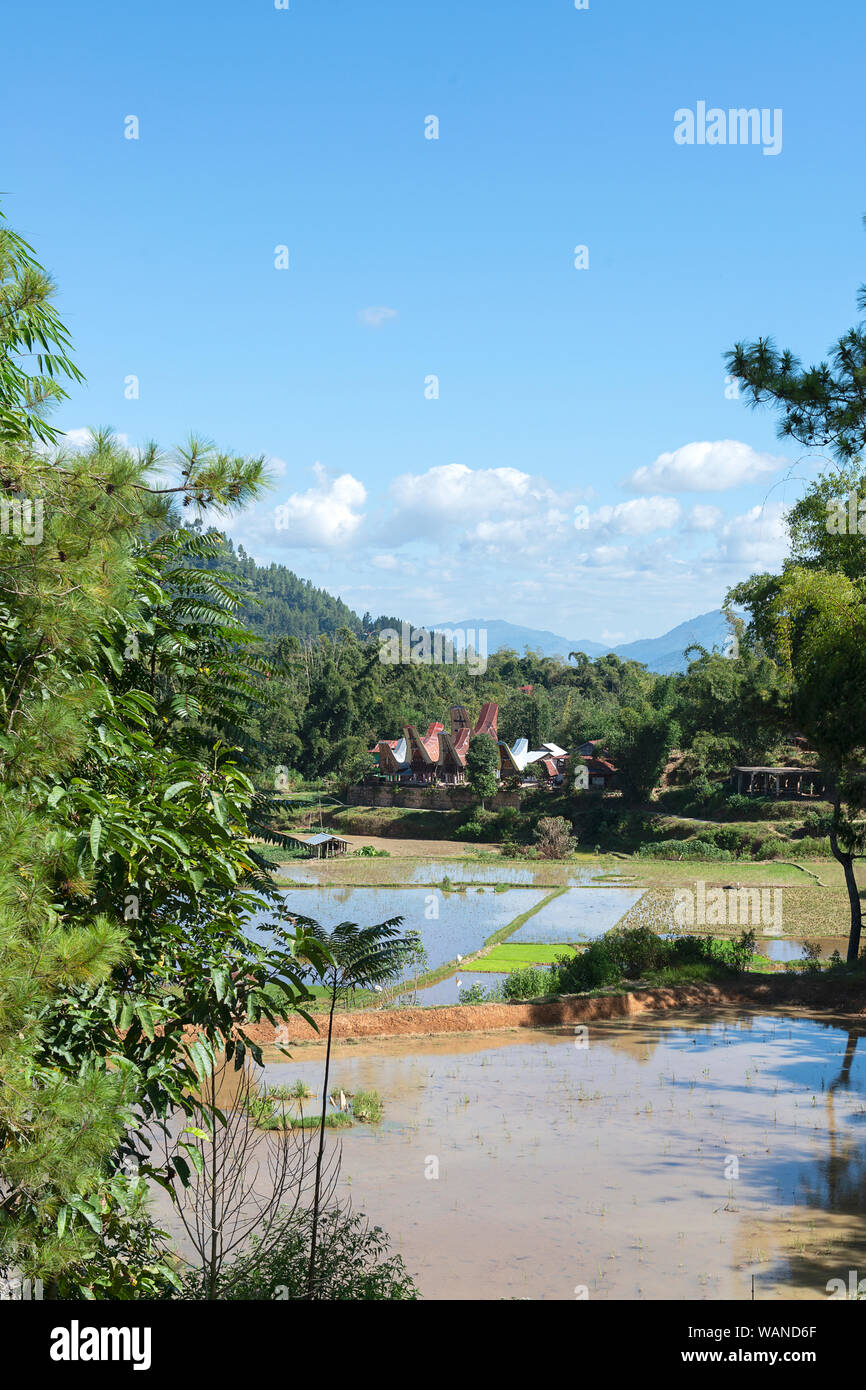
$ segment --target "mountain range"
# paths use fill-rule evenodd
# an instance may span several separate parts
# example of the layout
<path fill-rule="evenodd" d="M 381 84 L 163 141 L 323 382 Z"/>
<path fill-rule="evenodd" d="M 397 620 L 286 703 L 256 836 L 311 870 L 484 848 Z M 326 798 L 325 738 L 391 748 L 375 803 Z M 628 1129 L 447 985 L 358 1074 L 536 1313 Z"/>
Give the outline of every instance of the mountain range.
<path fill-rule="evenodd" d="M 633 660 L 644 663 L 654 673 L 665 674 L 685 671 L 686 663 L 683 653 L 690 645 L 697 644 L 711 650 L 723 651 L 730 632 L 729 625 L 722 610 L 714 610 L 683 622 L 657 638 L 648 638 L 611 646 L 588 639 L 566 638 L 550 631 L 516 625 L 499 619 L 468 618 L 456 623 L 438 623 L 430 625 L 436 630 L 486 630 L 488 655 L 505 647 L 523 654 L 525 649 L 547 656 L 560 656 L 567 660 L 570 651 L 582 651 L 592 659 L 613 651 L 621 660 Z"/>
<path fill-rule="evenodd" d="M 345 627 L 360 637 L 386 628 L 399 627 L 399 618 L 357 614 L 336 596 L 305 581 L 281 564 L 258 565 L 242 548 L 227 540 L 223 552 L 205 562 L 206 567 L 217 569 L 243 581 L 251 597 L 241 616 L 259 636 L 271 639 L 293 635 L 304 640 Z M 456 623 L 439 623 L 431 626 L 438 630 L 486 629 L 488 655 L 505 647 L 523 654 L 525 649 L 567 660 L 569 651 L 584 651 L 591 659 L 612 651 L 623 660 L 632 659 L 646 664 L 655 673 L 664 674 L 685 670 L 684 650 L 693 643 L 723 651 L 729 628 L 722 611 L 715 610 L 686 621 L 661 636 L 612 646 L 589 639 L 567 638 L 550 631 L 517 625 L 500 619 L 468 618 Z"/>

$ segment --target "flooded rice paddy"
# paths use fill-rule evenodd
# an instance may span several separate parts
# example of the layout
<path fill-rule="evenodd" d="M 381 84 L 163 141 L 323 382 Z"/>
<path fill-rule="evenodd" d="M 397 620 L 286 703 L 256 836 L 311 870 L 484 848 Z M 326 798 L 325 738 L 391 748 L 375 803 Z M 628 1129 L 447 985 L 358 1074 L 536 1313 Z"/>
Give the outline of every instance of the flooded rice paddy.
<path fill-rule="evenodd" d="M 467 956 L 481 949 L 489 937 L 533 909 L 544 903 L 508 940 L 551 943 L 589 941 L 613 927 L 639 898 L 642 890 L 602 886 L 572 887 L 545 904 L 550 889 L 517 887 L 496 890 L 491 885 L 467 885 L 453 892 L 437 888 L 355 887 L 314 886 L 284 890 L 288 909 L 315 919 L 329 930 L 344 920 L 367 924 L 402 916 L 402 931 L 419 931 L 427 957 L 427 970 L 435 970 L 460 956 Z M 456 985 L 439 997 L 426 990 L 424 1003 L 457 1002 Z"/>
<path fill-rule="evenodd" d="M 401 916 L 403 920 L 401 931 L 415 930 L 420 933 L 427 956 L 427 968 L 433 970 L 456 958 L 479 950 L 488 937 L 543 900 L 544 889 L 511 889 L 496 893 L 492 887 L 474 888 L 454 893 L 433 890 L 381 887 L 316 887 L 297 891 L 285 890 L 288 909 L 313 918 L 329 930 L 344 920 L 368 925 Z"/>
<path fill-rule="evenodd" d="M 753 1014 L 732 1009 L 590 1025 L 587 1047 L 571 1032 L 383 1041 L 336 1048 L 331 1078 L 348 1093 L 375 1088 L 385 1100 L 385 1122 L 342 1132 L 341 1194 L 391 1235 L 427 1298 L 478 1298 L 611 1299 L 749 1299 L 754 1275 L 756 1298 L 825 1298 L 827 1280 L 866 1270 L 866 1045 L 858 1029 L 804 1015 Z M 318 1091 L 322 1063 L 317 1049 L 266 1066 L 268 1084 L 304 1081 Z"/>
<path fill-rule="evenodd" d="M 599 887 L 569 890 L 548 902 L 508 938 L 513 942 L 537 942 L 552 943 L 586 941 L 599 937 L 612 928 L 639 899 L 643 890 Z"/>
<path fill-rule="evenodd" d="M 597 866 L 582 866 L 551 861 L 538 861 L 525 865 L 492 861 L 485 862 L 426 858 L 416 862 L 410 873 L 406 859 L 396 857 L 392 859 L 357 860 L 344 858 L 325 861 L 290 860 L 282 862 L 281 873 L 295 883 L 317 885 L 323 881 L 336 882 L 351 881 L 347 875 L 375 876 L 376 882 L 397 887 L 408 884 L 438 886 L 445 878 L 456 884 L 501 884 L 527 887 L 559 884 L 581 886 L 597 882 L 615 882 L 632 878 L 632 874 L 612 873 Z"/>

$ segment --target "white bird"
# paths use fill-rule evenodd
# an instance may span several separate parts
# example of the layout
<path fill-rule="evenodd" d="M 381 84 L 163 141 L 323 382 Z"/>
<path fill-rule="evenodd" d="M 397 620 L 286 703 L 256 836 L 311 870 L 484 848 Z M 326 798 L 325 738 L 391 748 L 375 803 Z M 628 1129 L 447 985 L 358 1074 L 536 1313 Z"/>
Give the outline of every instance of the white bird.
<path fill-rule="evenodd" d="M 383 988 L 379 985 L 374 985 L 374 991 L 377 993 L 381 993 Z"/>
<path fill-rule="evenodd" d="M 462 962 L 463 958 L 459 953 L 456 957 L 457 962 L 460 963 Z"/>

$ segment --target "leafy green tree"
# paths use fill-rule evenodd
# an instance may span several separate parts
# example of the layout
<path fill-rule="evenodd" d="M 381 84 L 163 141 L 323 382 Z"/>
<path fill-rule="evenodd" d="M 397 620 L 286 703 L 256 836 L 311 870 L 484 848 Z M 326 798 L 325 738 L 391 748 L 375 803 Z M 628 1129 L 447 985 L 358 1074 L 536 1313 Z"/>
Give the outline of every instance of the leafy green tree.
<path fill-rule="evenodd" d="M 551 710 L 549 697 L 542 687 L 529 693 L 518 690 L 507 698 L 499 716 L 499 736 L 511 746 L 518 737 L 526 737 L 529 741 L 530 748 L 538 748 L 545 739 L 549 737 L 550 729 Z"/>
<path fill-rule="evenodd" d="M 740 640 L 736 655 L 728 657 L 693 646 L 686 654 L 690 659 L 686 674 L 678 680 L 673 700 L 673 708 L 679 728 L 682 748 L 686 754 L 688 765 L 705 774 L 726 774 L 734 763 L 757 765 L 769 762 L 790 719 L 780 669 L 770 658 Z"/>
<path fill-rule="evenodd" d="M 103 431 L 85 451 L 45 452 L 41 413 L 56 395 L 51 372 L 76 377 L 74 369 L 37 353 L 35 377 L 15 362 L 19 347 L 63 348 L 66 336 L 50 305 L 50 284 L 22 243 L 7 233 L 0 256 L 5 351 L 0 379 L 0 485 L 6 505 L 23 497 L 41 505 L 41 534 L 12 531 L 0 540 L 0 820 L 5 857 L 0 860 L 0 1261 L 43 1279 L 64 1296 L 130 1297 L 171 1277 L 144 1207 L 147 1177 L 171 1186 L 189 1173 L 182 1140 L 162 1170 L 147 1157 L 147 1126 L 164 1121 L 173 1105 L 187 1107 L 217 1045 L 243 1057 L 243 1027 L 258 1014 L 275 1017 L 305 996 L 277 910 L 273 915 L 286 940 L 272 953 L 250 940 L 249 923 L 273 906 L 276 895 L 262 875 L 248 836 L 253 790 L 212 730 L 247 690 L 245 668 L 219 589 L 170 570 L 182 542 L 173 504 L 231 509 L 255 495 L 263 479 L 262 461 L 232 458 L 195 441 L 165 461 L 154 447 L 132 453 Z M 174 468 L 177 481 L 156 479 L 161 464 Z"/>
<path fill-rule="evenodd" d="M 866 611 L 864 584 L 835 573 L 789 568 L 781 582 L 774 607 L 779 647 L 791 680 L 793 712 L 818 753 L 827 782 L 833 817 L 829 831 L 831 851 L 842 867 L 849 900 L 851 922 L 847 958 L 850 964 L 858 959 L 861 935 L 862 907 L 853 862 L 864 853 L 866 830 L 860 817 L 866 808 Z"/>
<path fill-rule="evenodd" d="M 496 794 L 498 784 L 495 773 L 499 766 L 499 754 L 497 744 L 487 734 L 479 734 L 470 739 L 466 755 L 466 775 L 470 788 L 480 800 L 483 810 L 486 799 Z"/>
<path fill-rule="evenodd" d="M 621 708 L 608 730 L 607 745 L 612 759 L 622 779 L 626 793 L 636 800 L 645 802 L 657 785 L 671 751 L 678 739 L 678 727 L 667 711 L 654 709 L 649 703 Z"/>

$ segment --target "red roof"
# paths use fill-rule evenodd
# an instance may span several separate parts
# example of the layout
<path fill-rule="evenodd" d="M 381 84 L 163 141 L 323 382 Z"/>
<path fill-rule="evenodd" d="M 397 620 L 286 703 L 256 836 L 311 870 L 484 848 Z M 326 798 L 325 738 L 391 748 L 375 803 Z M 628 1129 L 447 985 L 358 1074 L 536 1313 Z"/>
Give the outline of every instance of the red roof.
<path fill-rule="evenodd" d="M 615 774 L 617 770 L 612 763 L 607 760 L 590 756 L 586 756 L 581 760 L 587 769 L 588 773 L 594 773 L 597 775 L 606 774 L 610 775 Z"/>

